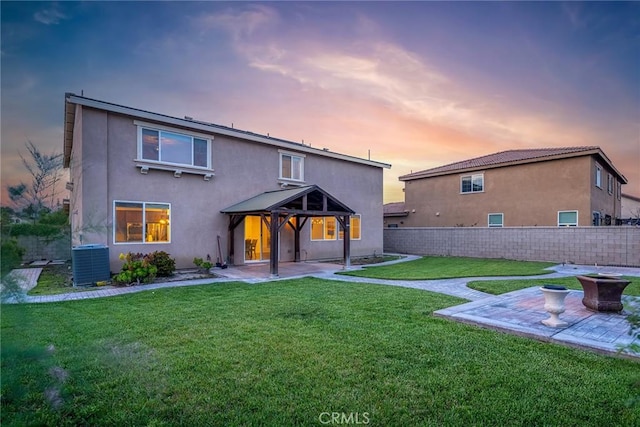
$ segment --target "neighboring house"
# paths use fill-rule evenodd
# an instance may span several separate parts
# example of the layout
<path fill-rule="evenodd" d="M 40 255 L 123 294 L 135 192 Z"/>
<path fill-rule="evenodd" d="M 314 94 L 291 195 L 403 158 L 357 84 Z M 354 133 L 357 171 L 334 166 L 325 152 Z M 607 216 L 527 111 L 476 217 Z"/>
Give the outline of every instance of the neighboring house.
<path fill-rule="evenodd" d="M 405 202 L 391 202 L 383 205 L 383 209 L 384 225 L 387 228 L 397 228 L 403 226 L 405 218 L 410 214 L 405 209 Z"/>
<path fill-rule="evenodd" d="M 337 259 L 381 253 L 383 245 L 383 170 L 391 165 L 315 148 L 302 144 L 191 119 L 173 117 L 66 93 L 65 102 L 64 167 L 70 168 L 70 218 L 72 230 L 72 245 L 99 244 L 109 246 L 110 268 L 115 272 L 121 268 L 120 253 L 148 253 L 158 250 L 167 252 L 176 259 L 177 268 L 193 267 L 194 256 L 236 264 L 271 261 L 277 275 L 277 261 Z"/>
<path fill-rule="evenodd" d="M 621 216 L 621 186 L 628 182 L 598 146 L 554 148 L 511 150 L 471 159 L 402 176 L 398 178 L 405 183 L 405 209 L 410 212 L 404 222 L 405 226 L 438 227 L 468 226 L 485 227 L 549 226 L 583 226 L 615 224 L 615 220 Z"/>
<path fill-rule="evenodd" d="M 621 200 L 622 204 L 621 213 L 621 221 L 620 221 L 622 225 L 640 225 L 640 197 L 624 194 L 623 192 Z"/>

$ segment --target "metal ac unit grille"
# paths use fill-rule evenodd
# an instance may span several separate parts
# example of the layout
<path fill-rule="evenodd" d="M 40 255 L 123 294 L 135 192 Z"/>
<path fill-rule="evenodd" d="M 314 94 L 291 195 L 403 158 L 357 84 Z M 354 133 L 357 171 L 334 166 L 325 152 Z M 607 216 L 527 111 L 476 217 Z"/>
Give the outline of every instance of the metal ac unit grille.
<path fill-rule="evenodd" d="M 110 281 L 109 254 L 108 247 L 103 245 L 82 245 L 72 248 L 72 266 L 74 286 L 90 285 L 100 281 Z"/>

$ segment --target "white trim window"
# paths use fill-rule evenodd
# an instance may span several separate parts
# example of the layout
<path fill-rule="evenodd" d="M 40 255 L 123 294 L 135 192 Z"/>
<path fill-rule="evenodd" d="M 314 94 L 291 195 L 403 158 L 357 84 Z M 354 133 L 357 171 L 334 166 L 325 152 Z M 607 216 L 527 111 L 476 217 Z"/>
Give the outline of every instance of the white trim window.
<path fill-rule="evenodd" d="M 160 164 L 180 165 L 197 168 L 207 169 L 211 169 L 211 143 L 212 137 L 193 133 L 187 133 L 183 131 L 178 131 L 160 126 L 150 126 L 140 123 L 136 123 L 138 127 L 138 159 L 150 162 L 156 162 Z"/>
<path fill-rule="evenodd" d="M 304 160 L 305 156 L 300 154 L 287 152 L 285 151 L 279 150 L 279 178 L 282 179 L 302 182 L 304 179 Z"/>
<path fill-rule="evenodd" d="M 171 243 L 171 205 L 167 203 L 128 201 L 121 201 L 115 200 L 113 206 L 113 241 L 117 244 L 134 244 Z"/>
<path fill-rule="evenodd" d="M 351 216 L 350 217 L 350 240 L 361 240 L 361 214 L 356 214 Z M 339 229 L 338 238 L 339 240 L 343 240 L 344 236 L 344 231 L 341 225 L 339 225 Z"/>
<path fill-rule="evenodd" d="M 617 199 L 620 200 L 621 200 L 621 185 L 622 185 L 620 181 L 618 181 L 616 182 L 617 192 Z"/>
<path fill-rule="evenodd" d="M 599 188 L 602 188 L 602 168 L 597 162 L 595 165 L 595 186 Z"/>
<path fill-rule="evenodd" d="M 460 192 L 463 194 L 467 193 L 471 193 L 484 192 L 484 178 L 483 174 L 476 174 L 472 175 L 461 176 L 461 183 Z"/>
<path fill-rule="evenodd" d="M 338 223 L 335 217 L 331 216 L 324 217 L 315 217 L 311 218 L 311 241 L 317 241 L 336 240 L 337 236 L 336 232 Z"/>
<path fill-rule="evenodd" d="M 504 225 L 504 214 L 502 213 L 492 213 L 488 214 L 488 227 L 492 228 L 496 227 L 496 228 L 505 226 Z"/>
<path fill-rule="evenodd" d="M 558 227 L 567 226 L 578 226 L 578 210 L 572 211 L 558 211 Z"/>

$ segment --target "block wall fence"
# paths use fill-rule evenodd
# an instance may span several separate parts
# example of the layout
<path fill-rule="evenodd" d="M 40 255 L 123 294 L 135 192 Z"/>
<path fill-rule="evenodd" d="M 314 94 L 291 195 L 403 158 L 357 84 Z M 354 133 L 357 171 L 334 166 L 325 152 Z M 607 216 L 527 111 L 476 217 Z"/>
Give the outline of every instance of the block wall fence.
<path fill-rule="evenodd" d="M 517 260 L 564 262 L 579 264 L 640 267 L 640 227 L 523 227 L 485 228 L 461 227 L 439 228 L 405 227 L 407 228 L 384 228 L 384 252 L 389 253 L 424 255 L 476 257 L 481 258 L 501 258 Z"/>
<path fill-rule="evenodd" d="M 65 235 L 65 236 L 49 242 L 45 239 L 32 236 L 18 236 L 17 240 L 18 246 L 26 250 L 22 259 L 24 263 L 42 259 L 55 260 L 71 260 L 71 242 L 69 234 Z"/>

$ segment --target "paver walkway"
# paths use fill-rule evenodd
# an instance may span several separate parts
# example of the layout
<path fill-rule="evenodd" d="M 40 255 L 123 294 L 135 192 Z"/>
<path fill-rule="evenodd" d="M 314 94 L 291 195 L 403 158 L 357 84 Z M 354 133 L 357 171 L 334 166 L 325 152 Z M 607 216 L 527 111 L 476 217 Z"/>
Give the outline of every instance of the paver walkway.
<path fill-rule="evenodd" d="M 544 298 L 538 288 L 534 287 L 496 296 L 474 290 L 467 287 L 467 282 L 483 280 L 511 280 L 556 278 L 594 273 L 609 273 L 640 277 L 640 268 L 604 267 L 577 265 L 559 265 L 551 268 L 549 274 L 539 276 L 481 277 L 433 280 L 419 280 L 407 281 L 374 279 L 335 274 L 344 270 L 341 265 L 322 263 L 284 264 L 279 267 L 282 277 L 277 279 L 268 278 L 268 267 L 263 264 L 237 268 L 231 267 L 224 270 L 216 270 L 216 274 L 227 277 L 212 278 L 162 283 L 130 287 L 103 289 L 56 295 L 30 296 L 24 294 L 10 298 L 7 302 L 41 303 L 107 297 L 164 288 L 239 281 L 255 284 L 276 280 L 287 280 L 300 277 L 315 277 L 330 280 L 378 284 L 413 288 L 455 296 L 472 302 L 436 311 L 434 315 L 550 342 L 612 354 L 619 352 L 619 347 L 628 345 L 632 342 L 625 314 L 597 313 L 586 309 L 581 302 L 583 292 L 572 290 L 566 299 L 566 311 L 560 317 L 570 324 L 565 328 L 549 328 L 540 322 L 549 316 L 543 309 Z M 622 302 L 627 306 L 635 301 L 640 305 L 640 298 L 625 296 Z M 400 260 L 390 261 L 379 265 L 410 261 L 419 256 L 406 256 Z M 640 358 L 640 353 L 633 353 L 629 357 Z"/>

